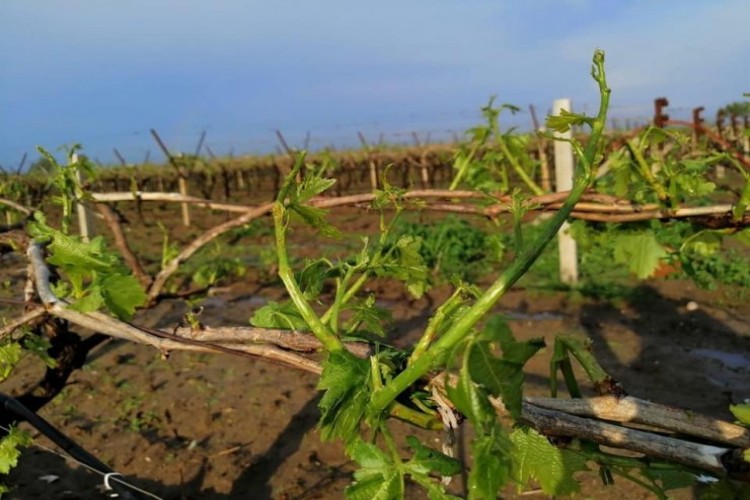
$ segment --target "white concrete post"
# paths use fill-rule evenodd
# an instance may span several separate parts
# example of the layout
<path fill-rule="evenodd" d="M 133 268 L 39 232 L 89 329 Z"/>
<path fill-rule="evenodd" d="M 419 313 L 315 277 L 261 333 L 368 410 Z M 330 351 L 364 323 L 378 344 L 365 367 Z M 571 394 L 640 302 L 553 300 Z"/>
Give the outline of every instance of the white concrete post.
<path fill-rule="evenodd" d="M 85 242 L 89 242 L 92 235 L 91 212 L 81 203 L 77 203 L 76 206 L 77 216 L 79 227 L 79 232 Z M 82 186 L 83 178 L 80 169 L 76 172 L 78 184 Z M 71 159 L 74 164 L 79 162 L 78 154 L 74 153 Z"/>
<path fill-rule="evenodd" d="M 558 238 L 560 265 L 560 278 L 562 282 L 571 285 L 577 283 L 578 278 L 577 246 L 575 241 L 569 233 L 569 224 L 565 221 L 558 234 Z M 556 188 L 556 192 L 572 190 L 573 185 L 574 159 L 571 143 L 563 141 L 554 141 L 554 157 Z M 556 99 L 553 103 L 552 115 L 559 115 L 562 109 L 572 111 L 570 99 Z M 554 134 L 556 138 L 567 139 L 572 139 L 572 129 L 567 132 Z"/>

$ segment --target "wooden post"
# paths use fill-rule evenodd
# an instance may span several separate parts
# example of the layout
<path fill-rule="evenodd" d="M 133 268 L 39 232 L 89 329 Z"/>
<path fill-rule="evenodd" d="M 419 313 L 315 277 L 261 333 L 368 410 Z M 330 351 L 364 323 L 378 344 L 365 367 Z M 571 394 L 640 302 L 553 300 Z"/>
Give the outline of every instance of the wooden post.
<path fill-rule="evenodd" d="M 91 215 L 89 211 L 82 203 L 78 202 L 76 205 L 77 215 L 79 227 L 79 232 L 85 242 L 89 242 L 92 235 L 91 222 Z M 77 177 L 77 182 L 82 186 L 83 180 L 82 175 L 79 168 L 76 173 Z M 73 165 L 79 162 L 78 154 L 74 153 L 71 158 Z"/>
<path fill-rule="evenodd" d="M 188 172 L 185 171 L 184 167 L 170 152 L 154 128 L 149 130 L 151 134 L 164 154 L 167 158 L 169 162 L 175 169 L 178 175 L 178 183 L 180 194 L 184 196 L 188 196 L 187 187 L 187 180 Z M 190 227 L 190 220 L 189 205 L 186 203 L 181 203 L 183 225 L 186 227 Z M 183 154 L 179 154 L 180 159 Z"/>
<path fill-rule="evenodd" d="M 558 234 L 558 240 L 560 264 L 560 278 L 563 283 L 571 285 L 576 284 L 578 279 L 577 247 L 575 241 L 569 233 L 569 224 L 565 221 Z M 554 141 L 554 155 L 556 192 L 572 190 L 573 185 L 574 158 L 571 143 L 563 141 Z M 553 103 L 552 115 L 559 115 L 562 109 L 572 111 L 570 99 L 556 99 Z M 564 133 L 555 133 L 555 138 L 566 139 L 572 139 L 572 129 Z"/>
<path fill-rule="evenodd" d="M 358 136 L 363 147 L 365 151 L 369 166 L 370 182 L 371 188 L 373 192 L 377 190 L 378 184 L 377 171 L 377 167 L 371 153 L 371 149 L 369 145 L 361 131 L 358 131 Z"/>
<path fill-rule="evenodd" d="M 182 219 L 184 227 L 190 227 L 191 223 L 189 207 L 188 203 L 183 202 L 181 205 Z M 178 181 L 179 191 L 182 196 L 188 196 L 187 176 L 183 175 L 178 175 Z M 182 158 L 182 153 L 178 153 L 178 158 Z"/>
<path fill-rule="evenodd" d="M 418 152 L 420 159 L 418 166 L 419 166 L 421 175 L 421 181 L 423 189 L 427 189 L 430 184 L 430 178 L 427 164 L 426 153 L 425 151 L 422 151 L 422 143 L 417 132 L 413 130 L 411 134 L 413 139 L 415 147 L 419 150 Z"/>
<path fill-rule="evenodd" d="M 542 135 L 545 130 L 544 126 L 541 126 L 537 118 L 535 108 L 532 103 L 529 106 L 534 131 L 539 133 L 537 146 L 540 163 L 540 187 L 547 193 L 551 192 L 551 179 L 549 169 L 549 163 L 547 155 L 547 145 L 546 141 Z"/>
<path fill-rule="evenodd" d="M 127 162 L 123 156 L 119 151 L 117 148 L 113 148 L 113 151 L 115 155 L 120 163 L 121 166 L 125 167 L 127 166 Z"/>
<path fill-rule="evenodd" d="M 724 127 L 724 122 L 726 114 L 724 110 L 720 109 L 717 113 L 716 122 L 717 133 L 721 139 L 728 139 L 726 131 Z M 725 177 L 726 171 L 725 167 L 722 165 L 717 165 L 716 170 L 716 179 L 722 179 Z"/>

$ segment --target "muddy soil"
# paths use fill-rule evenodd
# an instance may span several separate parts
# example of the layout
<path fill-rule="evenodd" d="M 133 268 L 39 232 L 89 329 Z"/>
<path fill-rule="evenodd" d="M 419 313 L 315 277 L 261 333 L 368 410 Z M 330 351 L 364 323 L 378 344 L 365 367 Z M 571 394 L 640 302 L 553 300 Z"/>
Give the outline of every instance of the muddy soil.
<path fill-rule="evenodd" d="M 315 427 L 318 418 L 316 376 L 268 363 L 223 355 L 173 353 L 166 359 L 152 348 L 112 339 L 93 352 L 82 369 L 73 374 L 64 392 L 42 410 L 41 415 L 144 490 L 168 499 L 287 498 L 341 498 L 354 468 L 338 443 L 321 443 Z M 592 339 L 594 351 L 601 363 L 633 395 L 731 420 L 727 406 L 750 397 L 750 309 L 741 290 L 700 291 L 690 282 L 656 280 L 643 283 L 631 297 L 610 302 L 563 292 L 532 290 L 511 291 L 500 303 L 497 310 L 506 314 L 518 339 L 543 336 L 550 347 L 556 333 L 569 333 Z M 84 499 L 104 498 L 102 477 L 61 457 L 44 438 L 27 449 L 7 480 L 14 488 L 7 498 Z M 264 272 L 250 271 L 245 277 L 206 298 L 201 320 L 208 325 L 245 325 L 255 309 L 283 295 L 282 287 Z M 429 315 L 450 292 L 449 286 L 439 286 L 419 300 L 409 299 L 398 285 L 379 281 L 372 289 L 395 318 L 387 340 L 404 347 L 416 341 Z M 613 487 L 602 487 L 597 470 L 581 475 L 584 498 L 652 498 L 647 492 L 619 479 Z M 187 307 L 184 301 L 168 300 L 134 319 L 145 326 L 168 328 L 178 324 Z M 548 347 L 527 366 L 528 395 L 547 395 L 551 351 Z M 40 362 L 28 357 L 0 390 L 16 394 L 31 388 L 42 374 Z M 132 223 L 138 252 L 158 248 L 160 233 L 153 223 L 145 229 Z M 350 233 L 368 232 L 378 220 L 343 211 L 339 223 Z M 17 281 L 23 278 L 22 261 L 6 255 L 6 274 Z M 398 435 L 416 434 L 437 445 L 443 437 L 400 426 Z M 207 227 L 225 217 L 213 213 L 201 220 Z M 461 477 L 450 486 L 455 494 L 463 493 Z M 693 490 L 676 491 L 675 498 L 693 498 Z M 300 232 L 293 237 L 300 246 L 309 235 Z M 422 498 L 419 490 L 409 490 L 409 498 Z M 179 235 L 187 241 L 198 229 Z M 525 496 L 544 498 L 538 493 Z"/>

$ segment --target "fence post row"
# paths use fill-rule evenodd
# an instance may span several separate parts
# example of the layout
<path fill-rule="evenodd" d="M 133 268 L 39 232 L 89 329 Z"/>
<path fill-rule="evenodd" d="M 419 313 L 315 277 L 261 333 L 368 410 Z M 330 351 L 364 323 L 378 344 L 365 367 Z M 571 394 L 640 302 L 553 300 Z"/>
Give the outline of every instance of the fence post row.
<path fill-rule="evenodd" d="M 574 160 L 572 146 L 568 140 L 573 138 L 572 129 L 563 133 L 555 132 L 555 137 L 561 140 L 554 141 L 554 157 L 556 192 L 572 190 L 573 182 Z M 559 260 L 560 278 L 563 283 L 572 285 L 578 283 L 577 245 L 569 231 L 569 224 L 565 222 L 558 233 Z M 552 112 L 553 116 L 560 115 L 562 110 L 572 111 L 571 99 L 554 99 Z"/>

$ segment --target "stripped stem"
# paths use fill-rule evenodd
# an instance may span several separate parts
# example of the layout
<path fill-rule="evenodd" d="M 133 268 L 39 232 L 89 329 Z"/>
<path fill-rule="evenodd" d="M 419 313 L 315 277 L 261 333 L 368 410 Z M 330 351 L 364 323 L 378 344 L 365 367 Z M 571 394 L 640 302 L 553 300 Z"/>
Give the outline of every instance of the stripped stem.
<path fill-rule="evenodd" d="M 591 135 L 588 142 L 570 194 L 561 208 L 546 224 L 537 239 L 528 246 L 485 292 L 427 351 L 387 384 L 383 389 L 374 392 L 371 401 L 371 409 L 376 412 L 385 410 L 400 394 L 444 360 L 455 347 L 470 334 L 475 325 L 483 318 L 514 283 L 523 276 L 558 232 L 587 188 L 592 184 L 596 177 L 596 166 L 600 156 L 601 138 L 605 126 L 611 90 L 607 87 L 604 66 L 604 52 L 597 50 L 594 56 L 592 76 L 599 85 L 600 95 L 600 108 L 597 117 L 593 120 Z"/>

